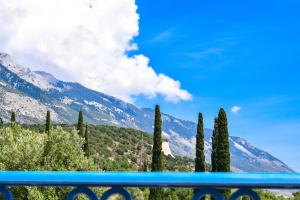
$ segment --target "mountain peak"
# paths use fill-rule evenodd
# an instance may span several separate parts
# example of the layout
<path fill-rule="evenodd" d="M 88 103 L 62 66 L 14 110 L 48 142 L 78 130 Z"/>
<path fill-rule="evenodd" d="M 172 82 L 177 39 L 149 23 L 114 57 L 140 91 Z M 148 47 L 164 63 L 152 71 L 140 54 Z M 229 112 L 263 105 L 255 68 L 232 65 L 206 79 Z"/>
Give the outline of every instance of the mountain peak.
<path fill-rule="evenodd" d="M 10 68 L 10 66 L 15 65 L 15 64 L 12 58 L 9 54 L 0 52 L 0 64 L 1 64 L 7 67 L 8 68 Z"/>
<path fill-rule="evenodd" d="M 10 59 L 11 61 L 11 56 L 9 54 L 0 52 L 0 60 Z"/>
<path fill-rule="evenodd" d="M 4 67 L 18 76 L 22 79 L 38 87 L 43 90 L 46 90 L 55 89 L 51 82 L 49 82 L 46 78 L 39 74 L 31 71 L 30 69 L 16 63 L 14 61 L 9 54 L 4 53 L 0 53 L 0 64 Z"/>

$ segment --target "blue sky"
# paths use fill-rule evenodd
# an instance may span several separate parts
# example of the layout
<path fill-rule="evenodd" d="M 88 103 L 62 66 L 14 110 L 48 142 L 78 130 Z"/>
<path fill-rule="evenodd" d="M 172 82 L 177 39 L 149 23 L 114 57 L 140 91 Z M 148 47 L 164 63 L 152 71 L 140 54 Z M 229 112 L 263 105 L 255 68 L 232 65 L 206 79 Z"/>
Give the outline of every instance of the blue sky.
<path fill-rule="evenodd" d="M 147 55 L 150 59 L 150 64 L 157 73 L 163 73 L 175 79 L 180 81 L 182 88 L 187 90 L 193 95 L 193 99 L 189 101 L 182 101 L 176 104 L 169 103 L 160 98 L 150 100 L 142 97 L 137 97 L 137 104 L 141 106 L 152 106 L 156 103 L 160 103 L 163 111 L 174 115 L 178 117 L 195 121 L 198 110 L 204 113 L 206 126 L 210 128 L 213 124 L 213 118 L 217 114 L 219 107 L 223 107 L 227 110 L 231 135 L 240 136 L 247 139 L 253 144 L 275 155 L 296 170 L 300 171 L 300 130 L 300 86 L 300 20 L 300 1 L 221 1 L 173 0 L 137 0 L 139 18 L 139 36 L 133 40 L 140 46 L 137 52 Z M 234 106 L 238 106 L 242 109 L 236 115 L 229 110 Z"/>

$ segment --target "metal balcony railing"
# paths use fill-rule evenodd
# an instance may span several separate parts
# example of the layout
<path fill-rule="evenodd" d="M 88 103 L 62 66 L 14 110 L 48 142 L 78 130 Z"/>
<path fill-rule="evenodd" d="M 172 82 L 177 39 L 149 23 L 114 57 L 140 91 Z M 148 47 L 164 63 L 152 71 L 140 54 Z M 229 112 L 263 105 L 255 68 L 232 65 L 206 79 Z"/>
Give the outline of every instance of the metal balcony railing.
<path fill-rule="evenodd" d="M 218 189 L 232 188 L 237 190 L 231 195 L 230 200 L 236 200 L 242 196 L 248 196 L 252 199 L 259 200 L 259 195 L 252 189 L 300 189 L 300 174 L 280 173 L 218 173 L 166 172 L 160 172 L 156 173 L 148 172 L 64 172 L 50 172 L 46 171 L 32 172 L 16 172 L 2 171 L 0 174 L 0 190 L 5 200 L 13 200 L 13 195 L 9 187 L 34 186 L 39 186 L 43 187 L 52 186 L 69 186 L 76 187 L 66 197 L 67 200 L 73 200 L 80 194 L 84 194 L 92 200 L 107 200 L 112 194 L 119 194 L 123 196 L 125 200 L 132 200 L 130 193 L 125 189 L 133 187 L 177 188 L 177 187 L 186 188 L 198 188 L 198 192 L 194 195 L 193 200 L 199 200 L 205 195 L 211 195 L 217 200 L 223 200 L 224 196 L 218 192 Z M 92 187 L 107 187 L 111 188 L 104 193 L 100 198 L 90 189 Z"/>

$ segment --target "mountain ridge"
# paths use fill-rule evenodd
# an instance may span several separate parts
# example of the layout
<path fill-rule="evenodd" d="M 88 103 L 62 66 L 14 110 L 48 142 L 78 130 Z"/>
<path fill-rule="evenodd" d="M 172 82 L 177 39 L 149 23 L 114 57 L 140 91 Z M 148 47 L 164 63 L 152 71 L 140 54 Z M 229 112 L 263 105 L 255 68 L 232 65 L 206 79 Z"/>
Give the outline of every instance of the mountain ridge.
<path fill-rule="evenodd" d="M 5 121 L 9 121 L 9 112 L 13 111 L 18 111 L 19 119 L 21 123 L 44 123 L 44 116 L 47 109 L 50 109 L 53 113 L 53 120 L 57 123 L 74 123 L 77 119 L 78 111 L 82 109 L 85 114 L 85 118 L 88 123 L 97 124 L 104 124 L 138 129 L 152 134 L 153 126 L 153 119 L 154 111 L 150 108 L 139 108 L 132 104 L 128 103 L 109 95 L 89 89 L 76 82 L 65 82 L 57 79 L 52 75 L 46 72 L 40 71 L 34 72 L 29 69 L 15 63 L 8 54 L 0 53 L 0 104 L 1 102 L 0 110 Z M 264 171 L 293 172 L 293 170 L 281 161 L 268 153 L 251 145 L 250 143 L 243 139 L 235 136 L 230 136 L 230 148 L 231 152 L 232 168 L 238 171 Z M 163 132 L 164 136 L 168 141 L 173 154 L 177 155 L 195 157 L 195 143 L 196 123 L 191 121 L 180 119 L 163 113 Z M 212 130 L 205 128 L 205 148 L 206 160 L 210 162 L 211 143 L 210 141 Z M 30 118 L 26 120 L 27 114 L 31 114 Z M 38 111 L 33 110 L 38 107 Z"/>

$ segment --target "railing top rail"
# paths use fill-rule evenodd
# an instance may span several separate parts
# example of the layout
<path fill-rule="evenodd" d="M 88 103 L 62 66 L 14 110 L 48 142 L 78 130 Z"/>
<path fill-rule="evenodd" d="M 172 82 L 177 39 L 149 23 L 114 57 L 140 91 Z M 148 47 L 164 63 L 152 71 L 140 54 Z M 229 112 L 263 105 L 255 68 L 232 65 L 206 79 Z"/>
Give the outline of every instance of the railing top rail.
<path fill-rule="evenodd" d="M 76 186 L 80 185 L 85 186 L 106 186 L 139 187 L 218 187 L 222 188 L 229 187 L 234 188 L 238 187 L 267 188 L 295 188 L 300 189 L 300 174 L 290 173 L 204 173 L 182 172 L 157 172 L 153 173 L 147 172 L 61 172 L 39 171 L 28 171 L 24 172 L 18 171 L 2 171 L 0 174 L 0 185 L 13 186 L 28 186 L 32 185 L 39 186 Z"/>

